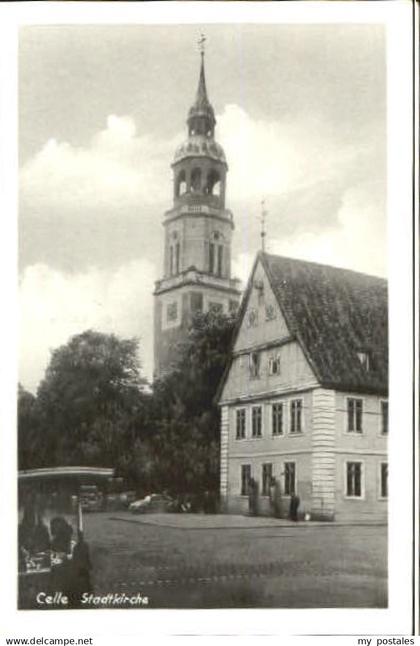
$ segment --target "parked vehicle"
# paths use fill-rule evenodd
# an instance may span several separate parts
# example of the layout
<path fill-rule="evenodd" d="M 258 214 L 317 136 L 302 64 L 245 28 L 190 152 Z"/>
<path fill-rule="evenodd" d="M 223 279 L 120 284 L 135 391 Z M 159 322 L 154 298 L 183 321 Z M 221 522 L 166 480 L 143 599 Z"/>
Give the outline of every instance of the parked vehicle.
<path fill-rule="evenodd" d="M 149 494 L 143 498 L 134 502 L 129 505 L 130 512 L 135 513 L 169 512 L 173 509 L 175 502 L 171 497 L 165 494 Z"/>
<path fill-rule="evenodd" d="M 128 508 L 130 504 L 136 500 L 136 495 L 135 491 L 124 491 L 120 493 L 108 493 L 105 498 L 105 507 L 107 511 L 114 511 L 123 510 Z"/>

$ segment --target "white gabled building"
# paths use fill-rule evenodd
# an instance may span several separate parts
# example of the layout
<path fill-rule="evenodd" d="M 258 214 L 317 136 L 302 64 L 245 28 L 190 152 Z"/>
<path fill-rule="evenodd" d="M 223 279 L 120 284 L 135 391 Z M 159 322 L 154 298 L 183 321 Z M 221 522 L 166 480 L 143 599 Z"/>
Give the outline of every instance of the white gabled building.
<path fill-rule="evenodd" d="M 221 409 L 221 496 L 224 509 L 229 512 L 245 512 L 248 508 L 248 487 L 250 476 L 259 483 L 261 513 L 270 513 L 269 484 L 272 477 L 277 479 L 281 489 L 283 512 L 286 516 L 291 493 L 296 492 L 301 500 L 300 513 L 310 513 L 312 518 L 339 519 L 385 519 L 387 514 L 388 474 L 387 456 L 388 412 L 387 284 L 385 280 L 347 270 L 261 253 L 257 256 L 242 303 L 229 366 L 220 386 L 218 398 Z"/>

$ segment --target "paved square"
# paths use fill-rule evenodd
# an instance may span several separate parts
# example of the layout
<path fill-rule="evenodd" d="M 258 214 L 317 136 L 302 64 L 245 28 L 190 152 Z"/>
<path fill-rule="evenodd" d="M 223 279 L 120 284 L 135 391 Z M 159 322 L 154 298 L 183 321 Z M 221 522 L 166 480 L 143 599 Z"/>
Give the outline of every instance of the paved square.
<path fill-rule="evenodd" d="M 111 592 L 140 593 L 149 597 L 149 607 L 172 608 L 274 607 L 285 608 L 322 607 L 387 607 L 387 531 L 385 526 L 342 526 L 330 524 L 297 524 L 270 518 L 160 514 L 137 516 L 115 513 L 85 515 L 85 535 L 91 546 L 95 594 L 107 594 Z"/>

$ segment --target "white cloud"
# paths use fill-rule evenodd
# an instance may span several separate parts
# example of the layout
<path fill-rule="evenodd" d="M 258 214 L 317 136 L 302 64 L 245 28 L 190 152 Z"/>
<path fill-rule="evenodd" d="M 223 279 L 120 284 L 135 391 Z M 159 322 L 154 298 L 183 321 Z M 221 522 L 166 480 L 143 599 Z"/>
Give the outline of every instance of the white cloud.
<path fill-rule="evenodd" d="M 237 105 L 227 105 L 218 119 L 218 137 L 224 148 L 231 167 L 228 178 L 229 194 L 233 200 L 253 200 L 267 196 L 278 196 L 326 181 L 341 181 L 346 185 L 353 180 L 348 173 L 361 175 L 361 166 L 364 172 L 369 171 L 368 161 L 380 154 L 376 139 L 369 141 L 356 132 L 350 143 L 337 140 L 336 133 L 317 117 L 311 117 L 309 113 L 304 119 L 300 116 L 294 120 L 270 122 L 253 118 Z M 376 172 L 379 160 L 375 166 L 371 165 L 370 172 Z"/>
<path fill-rule="evenodd" d="M 88 146 L 78 148 L 67 142 L 48 141 L 40 151 L 22 167 L 20 177 L 21 201 L 34 212 L 54 212 L 59 217 L 72 211 L 89 213 L 92 209 L 96 214 L 101 208 L 118 213 L 126 205 L 136 210 L 146 205 L 165 203 L 170 206 L 172 185 L 170 164 L 176 147 L 186 134 L 181 132 L 169 140 L 138 132 L 133 117 L 109 115 L 105 128 L 94 135 Z M 361 176 L 375 172 L 379 164 L 372 164 L 372 158 L 377 152 L 377 141 L 367 141 L 356 133 L 350 144 L 335 140 L 336 135 L 325 124 L 315 117 L 285 121 L 272 121 L 256 120 L 237 105 L 227 105 L 218 117 L 217 137 L 224 147 L 230 167 L 228 178 L 228 196 L 231 201 L 245 200 L 258 203 L 263 196 L 282 196 L 289 192 L 328 181 L 349 183 L 356 172 Z"/>
<path fill-rule="evenodd" d="M 131 117 L 110 115 L 107 120 L 107 127 L 93 137 L 89 146 L 77 148 L 67 142 L 58 142 L 51 138 L 38 153 L 23 166 L 20 173 L 20 186 L 22 202 L 30 207 L 33 212 L 56 212 L 58 216 L 71 210 L 88 213 L 92 208 L 96 214 L 99 208 L 118 209 L 127 205 L 138 208 L 142 205 L 148 205 L 162 199 L 162 194 L 166 192 L 169 200 L 171 192 L 170 184 L 169 165 L 177 140 L 161 141 L 147 135 L 137 135 L 135 122 Z"/>
<path fill-rule="evenodd" d="M 21 279 L 20 292 L 20 379 L 24 386 L 34 391 L 49 361 L 51 350 L 67 342 L 70 336 L 91 329 L 127 337 L 140 337 L 140 357 L 145 375 L 151 378 L 152 366 L 153 303 L 152 293 L 155 277 L 155 267 L 149 262 L 144 260 L 129 263 L 112 272 L 93 268 L 86 272 L 77 274 L 65 274 L 42 264 L 33 265 L 26 268 Z"/>
<path fill-rule="evenodd" d="M 302 232 L 295 236 L 289 236 L 283 239 L 277 238 L 270 240 L 268 252 L 355 270 L 385 277 L 387 273 L 386 240 L 386 229 L 383 217 L 385 197 L 381 191 L 381 187 L 371 183 L 367 183 L 344 191 L 341 206 L 338 211 L 338 224 L 335 228 L 315 233 L 308 233 Z"/>

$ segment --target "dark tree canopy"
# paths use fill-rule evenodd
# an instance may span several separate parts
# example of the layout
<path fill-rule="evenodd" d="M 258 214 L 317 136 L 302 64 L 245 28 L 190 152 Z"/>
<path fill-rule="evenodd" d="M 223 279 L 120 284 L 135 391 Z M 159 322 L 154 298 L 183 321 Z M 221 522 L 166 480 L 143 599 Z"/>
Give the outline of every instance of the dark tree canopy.
<path fill-rule="evenodd" d="M 187 339 L 179 348 L 179 360 L 173 372 L 155 384 L 154 393 L 154 404 L 157 415 L 154 440 L 157 444 L 156 449 L 156 459 L 160 472 L 160 480 L 165 481 L 167 488 L 179 491 L 217 490 L 219 475 L 219 433 L 220 421 L 219 410 L 214 400 L 217 388 L 229 359 L 232 336 L 236 321 L 236 317 L 211 312 L 197 315 L 194 319 Z"/>
<path fill-rule="evenodd" d="M 19 469 L 24 469 L 37 466 L 41 456 L 38 446 L 39 424 L 39 414 L 36 397 L 26 390 L 19 383 L 18 388 L 17 410 L 18 418 L 18 465 Z"/>
<path fill-rule="evenodd" d="M 42 412 L 44 432 L 51 448 L 49 461 L 65 463 L 102 463 L 106 465 L 116 461 L 123 447 L 122 436 L 128 433 L 132 422 L 142 405 L 141 387 L 145 382 L 141 376 L 138 355 L 138 341 L 134 339 L 123 340 L 113 335 L 89 330 L 70 339 L 68 343 L 54 350 L 44 378 L 39 386 L 37 396 L 39 407 Z"/>
<path fill-rule="evenodd" d="M 21 468 L 39 466 L 74 464 L 110 466 L 140 493 L 167 490 L 175 494 L 218 490 L 219 472 L 219 410 L 213 398 L 228 361 L 235 319 L 214 312 L 195 316 L 187 340 L 179 348 L 179 360 L 173 371 L 164 378 L 155 382 L 152 394 L 143 392 L 145 381 L 142 377 L 138 357 L 138 341 L 134 339 L 120 339 L 112 334 L 104 334 L 90 330 L 72 337 L 67 343 L 53 351 L 45 376 L 35 397 L 19 388 L 19 463 Z"/>

